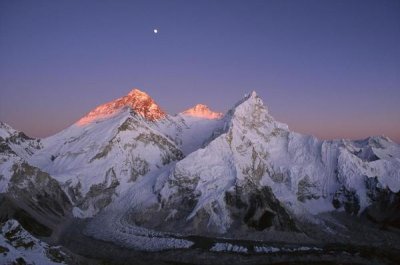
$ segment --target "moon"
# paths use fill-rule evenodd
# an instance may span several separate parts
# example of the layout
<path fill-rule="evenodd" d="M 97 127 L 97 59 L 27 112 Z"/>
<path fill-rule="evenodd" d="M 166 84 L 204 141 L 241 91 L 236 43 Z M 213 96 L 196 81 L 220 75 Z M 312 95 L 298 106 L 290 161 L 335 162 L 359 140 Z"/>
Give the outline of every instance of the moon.
<path fill-rule="evenodd" d="M 154 29 L 153 31 L 156 35 L 158 33 L 158 29 Z"/>

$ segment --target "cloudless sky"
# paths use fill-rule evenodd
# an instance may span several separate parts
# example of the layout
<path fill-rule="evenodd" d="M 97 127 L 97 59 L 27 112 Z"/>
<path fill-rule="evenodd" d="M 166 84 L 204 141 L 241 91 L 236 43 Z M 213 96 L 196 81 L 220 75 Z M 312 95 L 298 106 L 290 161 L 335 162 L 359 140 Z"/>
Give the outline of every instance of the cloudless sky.
<path fill-rule="evenodd" d="M 204 103 L 219 111 L 226 111 L 247 92 L 256 90 L 275 118 L 288 124 L 292 130 L 317 136 L 324 139 L 339 138 L 361 138 L 371 135 L 386 135 L 400 143 L 400 0 L 294 1 L 274 0 L 256 1 L 187 0 L 141 1 L 89 1 L 41 1 L 1 0 L 0 5 L 0 119 L 32 136 L 48 136 L 70 125 L 97 105 L 127 94 L 134 87 L 138 87 L 152 96 L 164 110 L 172 114 L 182 111 L 197 103 Z M 160 29 L 157 35 L 152 32 L 154 28 Z"/>

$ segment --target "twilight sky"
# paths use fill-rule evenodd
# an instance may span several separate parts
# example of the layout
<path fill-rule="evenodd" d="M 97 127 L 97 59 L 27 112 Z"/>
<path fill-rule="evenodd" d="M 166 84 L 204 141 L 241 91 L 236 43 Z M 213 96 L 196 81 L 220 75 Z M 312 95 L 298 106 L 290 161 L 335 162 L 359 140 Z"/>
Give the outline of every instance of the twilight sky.
<path fill-rule="evenodd" d="M 142 1 L 89 1 L 41 1 L 1 0 L 0 5 L 0 119 L 32 136 L 48 136 L 70 125 L 97 105 L 127 94 L 135 86 L 147 92 L 169 113 L 177 113 L 197 103 L 204 103 L 219 111 L 226 111 L 247 92 L 256 90 L 275 118 L 288 124 L 291 129 L 303 133 L 312 134 L 324 139 L 339 138 L 361 138 L 371 135 L 386 135 L 400 143 L 400 1 L 353 1 L 294 1 L 271 0 L 259 1 L 186 0 Z M 158 34 L 153 33 L 153 28 L 158 28 Z"/>

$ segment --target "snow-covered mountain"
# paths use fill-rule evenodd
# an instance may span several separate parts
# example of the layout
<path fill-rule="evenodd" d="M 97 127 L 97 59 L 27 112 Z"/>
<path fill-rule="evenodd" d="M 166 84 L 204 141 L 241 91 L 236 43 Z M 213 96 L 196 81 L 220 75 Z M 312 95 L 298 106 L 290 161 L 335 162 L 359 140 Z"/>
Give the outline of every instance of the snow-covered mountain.
<path fill-rule="evenodd" d="M 107 205 L 140 177 L 160 169 L 174 161 L 180 160 L 187 154 L 201 147 L 211 136 L 216 127 L 220 126 L 220 119 L 194 117 L 183 114 L 172 116 L 165 114 L 153 99 L 144 92 L 134 88 L 128 95 L 97 107 L 70 127 L 55 135 L 41 141 L 42 148 L 29 158 L 29 162 L 47 172 L 59 181 L 75 206 L 74 211 L 74 216 L 85 217 L 92 216 Z"/>
<path fill-rule="evenodd" d="M 99 106 L 74 124 L 57 134 L 41 140 L 31 139 L 3 124 L 0 133 L 0 154 L 3 158 L 0 163 L 0 192 L 8 192 L 14 165 L 29 165 L 20 178 L 30 176 L 27 171 L 37 173 L 55 181 L 60 188 L 51 188 L 67 198 L 63 209 L 73 208 L 73 216 L 81 218 L 92 217 L 86 231 L 90 236 L 144 249 L 161 249 L 171 247 L 189 247 L 191 242 L 178 238 L 187 235 L 227 236 L 231 237 L 263 240 L 276 233 L 290 233 L 304 240 L 305 222 L 312 223 L 324 230 L 324 222 L 319 216 L 324 213 L 344 212 L 350 217 L 364 215 L 375 222 L 400 227 L 400 215 L 398 211 L 400 199 L 400 146 L 385 137 L 371 137 L 360 141 L 340 140 L 325 141 L 290 131 L 287 125 L 276 121 L 255 92 L 248 94 L 223 115 L 201 104 L 176 115 L 166 114 L 150 96 L 135 88 L 128 95 Z"/>
<path fill-rule="evenodd" d="M 198 230 L 199 218 L 205 221 L 203 229 L 208 230 L 214 227 L 217 232 L 227 232 L 241 218 L 240 224 L 262 230 L 269 227 L 293 228 L 292 224 L 284 224 L 289 220 L 288 215 L 295 217 L 342 209 L 351 214 L 361 213 L 376 200 L 377 193 L 387 193 L 398 194 L 400 187 L 400 146 L 384 137 L 374 137 L 361 141 L 321 141 L 311 136 L 306 136 L 289 131 L 287 126 L 275 121 L 259 97 L 253 92 L 228 112 L 225 118 L 224 131 L 204 148 L 192 153 L 176 164 L 166 180 L 158 182 L 161 207 L 175 209 L 190 197 L 191 205 L 187 207 L 187 213 L 183 216 L 176 215 L 180 221 L 183 217 L 188 223 L 195 222 Z"/>
<path fill-rule="evenodd" d="M 76 206 L 73 211 L 76 216 L 91 216 L 108 204 L 119 194 L 121 190 L 127 187 L 138 178 L 171 162 L 181 159 L 183 155 L 181 151 L 173 141 L 150 126 L 148 121 L 129 108 L 121 108 L 114 116 L 83 125 L 75 124 L 58 134 L 43 140 L 43 148 L 32 157 L 30 162 L 48 172 L 59 180 L 72 201 Z"/>
<path fill-rule="evenodd" d="M 339 140 L 331 141 L 322 141 L 313 137 L 291 132 L 286 125 L 275 121 L 256 93 L 252 92 L 232 108 L 222 119 L 205 146 L 189 154 L 181 160 L 154 173 L 150 173 L 126 190 L 124 194 L 100 214 L 102 232 L 96 235 L 102 239 L 111 240 L 110 234 L 127 232 L 126 227 L 146 227 L 152 230 L 204 235 L 227 234 L 231 235 L 235 234 L 244 235 L 252 231 L 301 231 L 300 219 L 314 221 L 315 216 L 323 212 L 344 211 L 351 215 L 366 213 L 373 219 L 381 221 L 398 222 L 399 215 L 392 212 L 397 207 L 400 184 L 400 146 L 384 137 L 373 137 L 360 141 Z M 377 210 L 371 211 L 371 206 L 387 202 L 387 211 Z M 89 231 L 96 231 L 96 219 Z"/>

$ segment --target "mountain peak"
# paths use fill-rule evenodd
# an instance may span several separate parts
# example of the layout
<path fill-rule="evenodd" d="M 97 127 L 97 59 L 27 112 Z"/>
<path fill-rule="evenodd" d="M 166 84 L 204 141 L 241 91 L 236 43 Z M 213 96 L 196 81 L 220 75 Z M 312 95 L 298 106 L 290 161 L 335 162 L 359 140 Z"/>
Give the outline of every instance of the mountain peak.
<path fill-rule="evenodd" d="M 9 125 L 5 123 L 0 121 L 0 137 L 4 139 L 7 138 L 16 132 L 16 130 L 14 129 Z"/>
<path fill-rule="evenodd" d="M 244 102 L 245 101 L 250 100 L 254 100 L 259 98 L 257 93 L 255 93 L 257 92 L 253 90 L 251 93 L 245 94 L 245 95 L 242 101 Z"/>
<path fill-rule="evenodd" d="M 245 94 L 243 98 L 236 103 L 231 111 L 235 111 L 234 110 L 239 108 L 239 109 L 247 107 L 252 106 L 252 107 L 257 106 L 260 108 L 266 108 L 264 109 L 268 112 L 267 106 L 265 106 L 263 102 L 260 97 L 259 97 L 255 91 L 250 92 L 252 93 Z"/>
<path fill-rule="evenodd" d="M 146 99 L 151 98 L 146 92 L 139 90 L 141 89 L 136 88 L 132 89 L 128 94 L 127 97 L 133 97 L 139 99 Z"/>
<path fill-rule="evenodd" d="M 234 107 L 228 111 L 227 116 L 231 118 L 231 120 L 235 120 L 245 126 L 252 124 L 251 126 L 255 126 L 254 124 L 261 125 L 271 128 L 280 128 L 288 131 L 288 125 L 278 122 L 269 114 L 267 106 L 263 102 L 261 98 L 260 98 L 254 90 L 250 93 L 245 95 L 240 101 L 236 103 Z"/>
<path fill-rule="evenodd" d="M 84 125 L 89 123 L 93 121 L 109 117 L 116 113 L 125 107 L 129 107 L 144 118 L 150 121 L 158 120 L 164 118 L 166 114 L 147 93 L 146 93 L 136 88 L 131 90 L 127 95 L 110 102 L 100 105 L 86 115 L 77 122 L 78 125 Z"/>
<path fill-rule="evenodd" d="M 198 104 L 193 107 L 181 113 L 188 116 L 209 119 L 218 119 L 222 117 L 224 115 L 221 113 L 212 111 L 209 107 L 203 104 Z"/>

